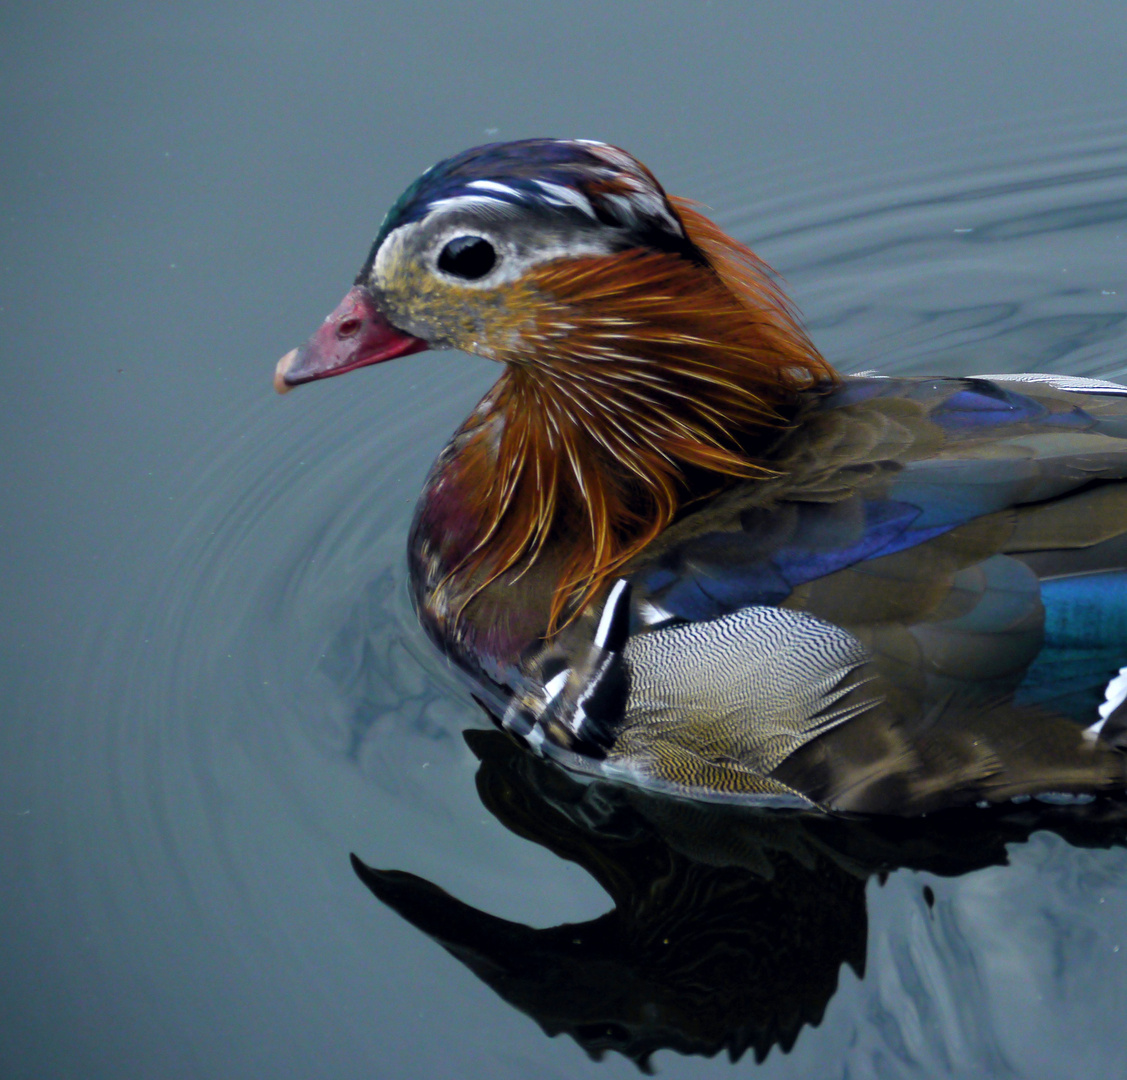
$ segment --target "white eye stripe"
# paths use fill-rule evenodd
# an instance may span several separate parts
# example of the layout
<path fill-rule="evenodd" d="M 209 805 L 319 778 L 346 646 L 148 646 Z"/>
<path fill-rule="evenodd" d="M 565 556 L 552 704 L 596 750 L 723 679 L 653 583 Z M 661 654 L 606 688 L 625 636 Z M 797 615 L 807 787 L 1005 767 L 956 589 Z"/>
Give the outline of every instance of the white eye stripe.
<path fill-rule="evenodd" d="M 627 194 L 608 194 L 603 196 L 604 201 L 612 206 L 625 221 L 635 222 L 640 218 L 657 219 L 665 229 L 679 236 L 683 236 L 683 230 L 676 218 L 669 212 L 663 201 L 657 194 L 647 190 L 642 190 Z"/>
<path fill-rule="evenodd" d="M 551 201 L 559 205 L 571 205 L 595 220 L 596 215 L 589 201 L 582 193 L 558 184 L 538 179 L 535 183 L 542 189 Z"/>
<path fill-rule="evenodd" d="M 628 217 L 640 216 L 660 219 L 669 231 L 680 237 L 684 237 L 684 231 L 675 214 L 671 212 L 662 195 L 654 189 L 652 178 L 631 156 L 611 145 L 595 140 L 578 139 L 571 142 L 590 148 L 593 154 L 608 164 L 609 168 L 598 170 L 609 178 L 616 178 L 633 190 L 627 195 L 607 195 L 606 199 L 615 201 Z M 626 204 L 617 201 L 626 199 Z"/>
<path fill-rule="evenodd" d="M 429 204 L 427 208 L 429 213 L 439 210 L 461 209 L 486 206 L 495 207 L 506 207 L 511 206 L 507 201 L 484 195 L 459 195 L 437 200 Z"/>
<path fill-rule="evenodd" d="M 469 182 L 466 186 L 477 189 L 496 192 L 518 198 L 520 197 L 520 192 L 513 188 L 502 183 L 483 179 Z"/>
<path fill-rule="evenodd" d="M 607 194 L 603 196 L 603 200 L 616 210 L 621 218 L 627 221 L 635 221 L 638 215 L 636 206 L 633 198 L 617 194 Z"/>
<path fill-rule="evenodd" d="M 520 213 L 525 194 L 496 181 L 480 180 L 470 182 L 466 186 L 480 190 L 483 194 L 465 194 L 447 197 L 430 202 L 427 206 L 427 212 L 479 209 L 492 211 L 496 215 L 512 216 Z M 624 223 L 633 224 L 641 218 L 657 219 L 666 230 L 680 237 L 684 232 L 675 216 L 671 214 L 659 195 L 641 186 L 639 190 L 626 194 L 606 194 L 601 196 L 602 200 L 613 209 Z M 569 206 L 577 209 L 593 220 L 598 220 L 598 216 L 586 196 L 572 189 L 548 181 L 536 180 L 547 202 L 556 206 Z"/>
<path fill-rule="evenodd" d="M 680 225 L 667 209 L 663 199 L 654 192 L 643 188 L 636 193 L 627 197 L 642 215 L 660 219 L 672 231 L 678 235 L 682 235 L 682 230 Z"/>
<path fill-rule="evenodd" d="M 592 152 L 614 166 L 621 171 L 635 175 L 640 175 L 639 169 L 633 158 L 619 149 L 602 142 L 587 140 L 578 140 L 583 144 L 592 148 Z"/>

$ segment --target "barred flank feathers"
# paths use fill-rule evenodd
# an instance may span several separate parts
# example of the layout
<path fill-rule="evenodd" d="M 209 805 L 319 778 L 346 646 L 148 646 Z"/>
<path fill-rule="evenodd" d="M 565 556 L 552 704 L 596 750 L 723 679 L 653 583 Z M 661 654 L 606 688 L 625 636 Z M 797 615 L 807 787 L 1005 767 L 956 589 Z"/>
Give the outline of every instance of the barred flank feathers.
<path fill-rule="evenodd" d="M 684 201 L 673 200 L 688 235 L 707 258 L 710 268 L 671 254 L 637 248 L 617 255 L 547 263 L 532 275 L 535 298 L 528 305 L 532 327 L 504 359 L 507 368 L 473 425 L 481 428 L 462 454 L 462 479 L 482 510 L 482 527 L 468 556 L 450 576 L 475 582 L 465 602 L 500 575 L 528 567 L 551 541 L 568 552 L 553 598 L 548 632 L 557 630 L 599 594 L 606 581 L 656 537 L 674 518 L 686 494 L 686 468 L 715 474 L 717 488 L 735 480 L 773 475 L 744 448 L 787 423 L 798 392 L 838 378 L 810 341 L 764 263 Z"/>

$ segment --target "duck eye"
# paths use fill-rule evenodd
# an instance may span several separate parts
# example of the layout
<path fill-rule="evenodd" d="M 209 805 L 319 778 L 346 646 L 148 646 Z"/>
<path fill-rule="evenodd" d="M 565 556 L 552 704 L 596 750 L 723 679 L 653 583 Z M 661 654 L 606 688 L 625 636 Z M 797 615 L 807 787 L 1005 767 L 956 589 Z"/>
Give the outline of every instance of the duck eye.
<path fill-rule="evenodd" d="M 454 276 L 469 280 L 476 280 L 486 276 L 496 263 L 497 256 L 493 246 L 481 237 L 471 236 L 459 236 L 448 242 L 440 253 L 437 264 L 439 269 Z"/>

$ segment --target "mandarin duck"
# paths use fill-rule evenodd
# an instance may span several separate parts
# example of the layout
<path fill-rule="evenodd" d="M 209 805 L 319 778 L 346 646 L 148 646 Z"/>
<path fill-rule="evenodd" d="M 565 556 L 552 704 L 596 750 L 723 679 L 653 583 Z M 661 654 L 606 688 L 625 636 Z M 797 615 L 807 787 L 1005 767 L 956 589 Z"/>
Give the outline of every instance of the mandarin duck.
<path fill-rule="evenodd" d="M 274 379 L 279 391 L 426 349 L 460 349 L 501 363 L 503 373 L 437 458 L 420 496 L 408 542 L 411 589 L 424 630 L 463 673 L 500 724 L 528 748 L 572 771 L 708 801 L 913 815 L 956 805 L 1122 792 L 1127 780 L 1127 386 L 1055 375 L 928 377 L 840 376 L 818 352 L 768 267 L 687 201 L 667 195 L 650 171 L 626 152 L 597 141 L 534 139 L 472 148 L 429 169 L 390 208 L 353 287 L 306 344 L 281 358 Z"/>

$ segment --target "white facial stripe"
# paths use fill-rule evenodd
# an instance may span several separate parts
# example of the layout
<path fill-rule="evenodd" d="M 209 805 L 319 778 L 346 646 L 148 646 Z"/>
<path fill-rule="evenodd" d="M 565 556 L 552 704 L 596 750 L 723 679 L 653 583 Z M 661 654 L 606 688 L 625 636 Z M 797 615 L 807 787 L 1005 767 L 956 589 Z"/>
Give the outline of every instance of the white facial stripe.
<path fill-rule="evenodd" d="M 387 235 L 376 253 L 376 257 L 370 275 L 370 281 L 377 282 L 386 278 L 389 264 L 396 258 L 403 247 L 405 239 L 418 228 L 416 223 L 398 226 Z"/>
<path fill-rule="evenodd" d="M 619 601 L 628 584 L 626 579 L 619 579 L 613 587 L 604 606 L 594 641 L 595 645 L 599 648 L 605 648 L 607 638 L 612 624 L 617 612 Z"/>

